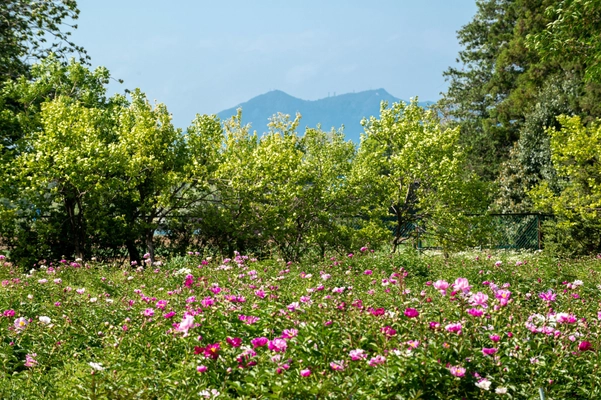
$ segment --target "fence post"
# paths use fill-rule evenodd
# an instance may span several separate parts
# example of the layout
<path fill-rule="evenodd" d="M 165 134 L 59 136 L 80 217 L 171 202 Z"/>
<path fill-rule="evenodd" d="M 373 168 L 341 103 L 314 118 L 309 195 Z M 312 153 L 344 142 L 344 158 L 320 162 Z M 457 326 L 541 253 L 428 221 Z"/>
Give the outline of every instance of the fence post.
<path fill-rule="evenodd" d="M 542 238 L 541 221 L 540 214 L 537 214 L 537 226 L 538 244 L 538 250 L 541 250 L 542 248 Z"/>

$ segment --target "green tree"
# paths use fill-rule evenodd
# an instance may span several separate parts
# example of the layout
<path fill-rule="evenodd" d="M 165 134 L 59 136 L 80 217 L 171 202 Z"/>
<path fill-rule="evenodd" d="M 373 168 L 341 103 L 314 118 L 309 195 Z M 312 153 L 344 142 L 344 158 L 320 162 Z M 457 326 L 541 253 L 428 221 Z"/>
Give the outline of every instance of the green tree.
<path fill-rule="evenodd" d="M 71 105 L 82 111 L 82 118 L 99 119 L 85 110 L 93 110 L 101 114 L 107 109 L 112 107 L 113 102 L 106 98 L 105 86 L 109 78 L 108 70 L 101 68 L 91 71 L 78 63 L 62 64 L 53 56 L 31 68 L 30 79 L 23 77 L 5 83 L 0 95 L 0 103 L 17 105 L 2 109 L 0 119 L 3 130 L 2 154 L 0 192 L 1 235 L 9 241 L 9 246 L 13 247 L 12 255 L 29 259 L 37 255 L 48 256 L 47 250 L 54 254 L 73 254 L 82 242 L 72 235 L 74 229 L 67 229 L 77 220 L 75 208 L 71 208 L 71 218 L 64 215 L 51 192 L 58 190 L 54 185 L 42 188 L 41 181 L 51 184 L 43 178 L 39 181 L 32 177 L 44 172 L 36 163 L 35 155 L 39 146 L 44 147 L 43 141 L 58 140 L 57 145 L 61 144 L 61 135 L 71 135 L 67 126 L 52 118 L 50 114 L 62 107 L 62 115 L 77 125 L 79 116 L 67 111 Z M 44 136 L 45 124 L 54 132 L 49 136 Z M 43 151 L 39 155 L 41 164 L 48 161 Z M 74 148 L 83 145 L 76 140 Z M 31 171 L 27 165 L 33 165 L 35 171 Z M 68 145 L 60 151 L 69 151 Z M 49 167 L 55 167 L 50 159 Z M 28 250 L 31 246 L 37 254 Z M 76 253 L 82 252 L 81 247 Z"/>
<path fill-rule="evenodd" d="M 168 217 L 180 210 L 192 207 L 205 198 L 197 195 L 209 185 L 209 179 L 216 166 L 215 162 L 221 144 L 222 130 L 218 118 L 209 116 L 197 116 L 185 133 L 173 127 L 170 114 L 164 104 L 158 104 L 153 107 L 138 89 L 131 93 L 132 102 L 121 111 L 116 129 L 120 159 L 114 164 L 123 166 L 120 177 L 124 184 L 122 188 L 116 187 L 110 188 L 121 192 L 114 196 L 113 204 L 116 214 L 124 223 L 125 232 L 129 232 L 125 241 L 132 261 L 139 261 L 136 243 L 141 238 L 150 256 L 150 260 L 154 262 L 155 233 Z"/>
<path fill-rule="evenodd" d="M 370 221 L 384 220 L 390 212 L 394 217 L 394 237 L 391 244 L 393 252 L 403 242 L 412 237 L 415 230 L 407 231 L 407 227 L 419 224 L 427 227 L 428 234 L 445 243 L 445 247 L 451 247 L 453 242 L 462 239 L 456 234 L 458 225 L 463 225 L 462 217 L 467 213 L 481 211 L 487 200 L 483 194 L 473 191 L 479 187 L 471 182 L 476 182 L 470 174 L 465 172 L 465 160 L 463 150 L 458 146 L 459 128 L 442 127 L 435 111 L 422 109 L 415 98 L 410 104 L 396 103 L 389 107 L 383 103 L 379 119 L 374 117 L 364 121 L 365 132 L 355 163 L 355 182 L 363 182 L 364 192 L 368 201 L 362 210 Z"/>
<path fill-rule="evenodd" d="M 560 129 L 549 128 L 551 154 L 551 158 L 559 178 L 559 190 L 553 190 L 547 181 L 543 181 L 529 192 L 537 209 L 555 214 L 557 221 L 551 228 L 551 238 L 558 250 L 574 253 L 589 253 L 601 251 L 601 220 L 601 165 L 600 161 L 601 147 L 601 120 L 585 126 L 579 116 L 568 117 L 561 115 L 558 119 L 561 125 Z"/>
<path fill-rule="evenodd" d="M 60 57 L 72 53 L 79 53 L 80 61 L 85 63 L 89 58 L 84 49 L 70 41 L 71 29 L 76 29 L 77 25 L 71 24 L 78 18 L 79 14 L 76 1 L 72 0 L 3 0 L 0 9 L 0 83 L 12 79 L 28 74 L 30 63 L 44 59 L 53 53 Z"/>
<path fill-rule="evenodd" d="M 601 40 L 599 40 L 599 32 L 601 28 L 601 0 L 563 0 L 552 3 L 546 10 L 546 15 L 549 22 L 545 29 L 539 32 L 532 33 L 529 38 L 529 45 L 540 53 L 543 59 L 563 64 L 568 68 L 575 68 L 584 71 L 584 77 L 586 81 L 601 82 Z"/>

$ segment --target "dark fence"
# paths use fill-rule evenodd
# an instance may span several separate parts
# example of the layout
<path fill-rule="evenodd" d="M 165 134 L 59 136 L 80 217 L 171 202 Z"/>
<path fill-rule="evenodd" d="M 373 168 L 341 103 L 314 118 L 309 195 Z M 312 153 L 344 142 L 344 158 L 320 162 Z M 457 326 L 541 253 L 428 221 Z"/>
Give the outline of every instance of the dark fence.
<path fill-rule="evenodd" d="M 543 240 L 542 225 L 544 221 L 550 219 L 552 215 L 533 213 L 513 213 L 509 214 L 492 214 L 470 215 L 473 223 L 479 225 L 478 230 L 489 232 L 482 241 L 482 247 L 498 249 L 524 249 L 537 250 L 543 248 Z M 419 249 L 436 249 L 442 247 L 435 237 L 428 233 L 427 224 L 421 221 L 407 223 L 401 227 L 401 236 L 412 239 L 405 242 L 414 246 Z M 485 225 L 486 229 L 482 229 L 482 225 Z"/>

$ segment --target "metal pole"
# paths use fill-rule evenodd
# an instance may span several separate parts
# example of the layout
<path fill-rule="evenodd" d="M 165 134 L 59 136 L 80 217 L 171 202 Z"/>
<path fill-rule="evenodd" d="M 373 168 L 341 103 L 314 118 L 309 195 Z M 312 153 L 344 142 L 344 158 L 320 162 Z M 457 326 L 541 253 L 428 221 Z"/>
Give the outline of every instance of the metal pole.
<path fill-rule="evenodd" d="M 541 387 L 539 387 L 539 392 L 540 398 L 541 400 L 545 400 L 545 396 L 544 389 Z"/>

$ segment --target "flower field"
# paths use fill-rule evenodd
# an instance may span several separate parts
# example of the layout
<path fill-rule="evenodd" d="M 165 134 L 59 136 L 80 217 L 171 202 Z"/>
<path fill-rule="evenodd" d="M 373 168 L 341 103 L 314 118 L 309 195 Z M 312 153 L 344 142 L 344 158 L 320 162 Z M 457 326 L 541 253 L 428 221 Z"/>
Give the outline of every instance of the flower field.
<path fill-rule="evenodd" d="M 445 258 L 407 252 L 393 256 L 364 249 L 356 253 L 312 263 L 289 263 L 273 260 L 258 260 L 238 254 L 232 259 L 206 258 L 193 254 L 145 266 L 114 266 L 63 260 L 59 263 L 46 263 L 27 273 L 6 263 L 0 269 L 0 398 L 178 399 L 219 398 L 445 399 L 538 398 L 541 387 L 548 399 L 601 398 L 600 350 L 601 298 L 600 259 L 564 261 L 536 253 L 471 253 Z"/>

